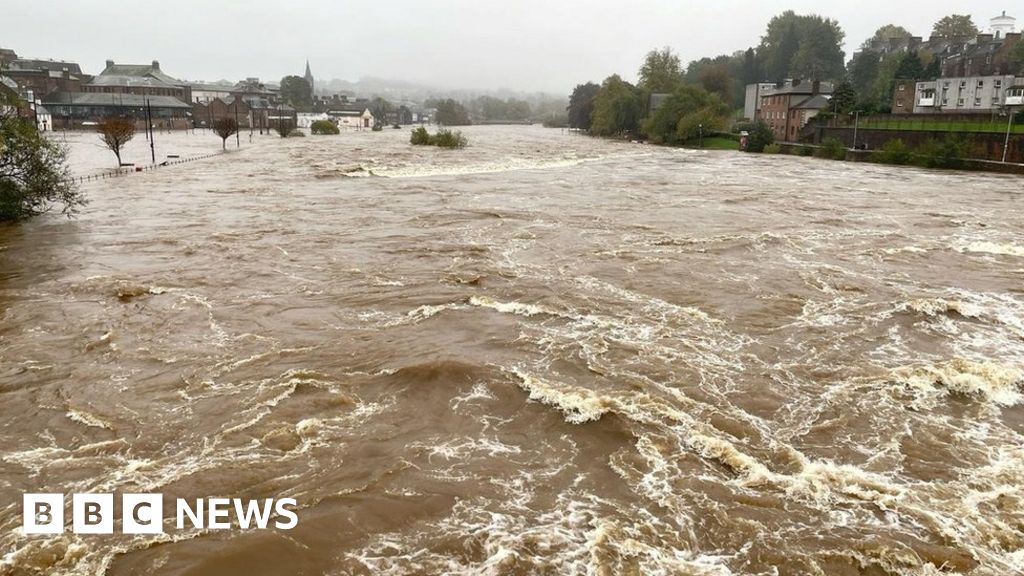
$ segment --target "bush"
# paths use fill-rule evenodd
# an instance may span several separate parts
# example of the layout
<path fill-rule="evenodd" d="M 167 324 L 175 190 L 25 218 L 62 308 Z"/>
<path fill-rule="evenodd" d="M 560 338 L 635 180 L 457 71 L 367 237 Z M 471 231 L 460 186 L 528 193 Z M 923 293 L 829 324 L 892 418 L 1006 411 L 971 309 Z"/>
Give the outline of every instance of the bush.
<path fill-rule="evenodd" d="M 452 131 L 445 129 L 441 129 L 432 139 L 432 143 L 437 146 L 444 148 L 463 148 L 467 146 L 468 142 L 467 140 L 460 131 Z"/>
<path fill-rule="evenodd" d="M 412 145 L 431 145 L 431 138 L 429 133 L 425 127 L 419 127 L 412 130 L 410 141 Z"/>
<path fill-rule="evenodd" d="M 292 138 L 305 137 L 305 133 L 300 130 L 296 128 L 289 132 L 287 136 L 288 138 Z"/>
<path fill-rule="evenodd" d="M 878 162 L 887 164 L 904 165 L 909 164 L 912 159 L 912 153 L 910 147 L 901 139 L 894 139 L 888 141 L 873 155 L 873 159 Z"/>
<path fill-rule="evenodd" d="M 847 148 L 841 141 L 835 138 L 828 138 L 822 142 L 822 144 L 818 151 L 818 156 L 821 158 L 835 160 L 846 160 Z"/>
<path fill-rule="evenodd" d="M 807 146 L 802 146 L 798 148 L 798 155 L 804 157 L 808 157 L 813 156 L 814 152 L 814 148 Z"/>
<path fill-rule="evenodd" d="M 314 135 L 337 135 L 341 133 L 337 125 L 328 120 L 316 120 L 310 126 L 310 132 Z"/>
<path fill-rule="evenodd" d="M 764 152 L 766 147 L 774 143 L 774 134 L 770 127 L 761 119 L 756 122 L 750 124 L 740 125 L 739 130 L 748 132 L 748 142 L 746 152 L 757 153 Z"/>
<path fill-rule="evenodd" d="M 465 148 L 468 144 L 468 140 L 461 132 L 444 129 L 439 130 L 437 134 L 431 136 L 425 127 L 420 127 L 413 130 L 411 134 L 410 141 L 411 145 L 429 145 L 447 148 Z"/>
<path fill-rule="evenodd" d="M 763 153 L 768 154 L 780 154 L 782 151 L 781 144 L 773 143 L 768 145 L 764 147 Z"/>
<path fill-rule="evenodd" d="M 927 141 L 918 148 L 921 158 L 917 161 L 927 168 L 960 168 L 963 164 L 962 159 L 967 155 L 968 149 L 967 142 L 954 136 L 950 136 L 942 140 L 931 139 Z"/>

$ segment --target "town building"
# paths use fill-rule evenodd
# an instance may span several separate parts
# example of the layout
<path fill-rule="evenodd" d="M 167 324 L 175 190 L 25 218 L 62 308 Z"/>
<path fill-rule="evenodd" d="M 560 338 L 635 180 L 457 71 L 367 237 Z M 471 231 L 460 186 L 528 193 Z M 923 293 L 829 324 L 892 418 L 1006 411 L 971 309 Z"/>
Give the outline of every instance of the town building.
<path fill-rule="evenodd" d="M 236 92 L 236 84 L 222 83 L 191 82 L 189 85 L 191 92 L 191 102 L 196 103 L 208 104 L 214 100 L 227 98 Z"/>
<path fill-rule="evenodd" d="M 943 77 L 933 81 L 914 82 L 913 114 L 990 114 L 1002 111 L 1008 107 L 1024 105 L 1024 78 L 1012 75 L 995 76 Z"/>
<path fill-rule="evenodd" d="M 761 97 L 768 94 L 776 88 L 776 84 L 772 83 L 757 83 L 747 85 L 745 90 L 744 119 L 749 120 L 758 119 L 761 108 Z"/>
<path fill-rule="evenodd" d="M 0 69 L 6 69 L 10 63 L 18 59 L 17 53 L 13 50 L 4 48 L 0 48 Z"/>
<path fill-rule="evenodd" d="M 336 122 L 340 129 L 349 128 L 358 130 L 367 129 L 372 129 L 376 124 L 376 118 L 371 110 L 369 101 L 364 99 L 359 99 L 349 102 L 347 98 L 343 97 L 337 102 L 332 104 L 327 111 L 327 115 Z"/>
<path fill-rule="evenodd" d="M 1016 18 L 1007 15 L 1004 10 L 1001 15 L 995 17 L 990 20 L 989 32 L 996 38 L 1002 38 L 1017 31 L 1016 26 Z"/>
<path fill-rule="evenodd" d="M 760 99 L 760 111 L 756 114 L 756 118 L 764 121 L 772 130 L 777 141 L 797 141 L 803 127 L 823 110 L 828 109 L 834 86 L 829 82 L 793 80 L 785 83 L 761 94 Z"/>
<path fill-rule="evenodd" d="M 112 60 L 107 60 L 105 69 L 89 82 L 83 85 L 83 92 L 110 94 L 128 94 L 142 96 L 166 96 L 175 98 L 184 103 L 192 102 L 190 85 L 166 74 L 161 70 L 159 61 L 154 60 L 150 65 L 117 64 Z"/>
<path fill-rule="evenodd" d="M 155 125 L 160 129 L 184 129 L 192 127 L 192 111 L 189 105 L 172 96 L 154 95 L 139 95 L 128 93 L 96 93 L 54 92 L 42 99 L 41 104 L 52 114 L 52 126 L 56 129 L 74 129 L 79 127 L 93 125 L 103 119 L 110 117 L 134 118 L 142 130 L 145 126 L 146 109 L 148 104 Z"/>

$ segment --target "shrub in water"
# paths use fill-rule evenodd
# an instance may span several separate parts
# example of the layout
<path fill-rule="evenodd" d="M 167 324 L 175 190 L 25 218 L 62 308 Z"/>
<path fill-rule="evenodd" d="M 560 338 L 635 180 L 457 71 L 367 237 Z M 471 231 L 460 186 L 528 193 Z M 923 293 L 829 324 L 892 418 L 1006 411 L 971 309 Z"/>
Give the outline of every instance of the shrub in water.
<path fill-rule="evenodd" d="M 412 130 L 410 141 L 412 145 L 431 145 L 431 138 L 429 133 L 425 127 L 419 127 Z"/>
<path fill-rule="evenodd" d="M 763 153 L 768 154 L 780 154 L 782 151 L 781 145 L 776 143 L 772 143 L 764 147 Z"/>
<path fill-rule="evenodd" d="M 921 161 L 924 166 L 931 168 L 960 168 L 963 164 L 962 160 L 967 154 L 968 149 L 967 144 L 964 140 L 953 136 L 949 136 L 943 140 L 929 140 L 920 146 L 918 151 L 923 158 Z"/>
<path fill-rule="evenodd" d="M 798 148 L 798 155 L 804 157 L 808 157 L 813 156 L 814 152 L 814 148 L 807 146 L 802 146 Z"/>
<path fill-rule="evenodd" d="M 460 131 L 452 131 L 445 129 L 441 129 L 432 139 L 432 143 L 437 146 L 445 148 L 464 148 L 468 143 L 467 139 L 462 134 Z"/>
<path fill-rule="evenodd" d="M 339 128 L 332 122 L 328 120 L 318 120 L 311 123 L 310 128 L 311 134 L 316 135 L 336 135 L 340 133 Z"/>

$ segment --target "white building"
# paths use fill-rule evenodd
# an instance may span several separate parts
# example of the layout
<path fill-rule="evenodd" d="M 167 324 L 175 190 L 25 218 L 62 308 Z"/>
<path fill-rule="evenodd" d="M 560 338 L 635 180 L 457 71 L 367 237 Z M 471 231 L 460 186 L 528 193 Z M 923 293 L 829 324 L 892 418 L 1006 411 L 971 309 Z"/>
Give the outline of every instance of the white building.
<path fill-rule="evenodd" d="M 329 110 L 327 114 L 338 123 L 339 128 L 351 128 L 356 130 L 371 129 L 375 126 L 376 120 L 373 114 L 367 106 L 359 105 L 348 105 L 335 109 Z"/>
<path fill-rule="evenodd" d="M 309 129 L 312 123 L 321 120 L 330 120 L 330 117 L 325 113 L 297 113 L 297 127 L 302 128 Z"/>
<path fill-rule="evenodd" d="M 962 113 L 989 113 L 1009 107 L 1024 105 L 1024 78 L 1008 76 L 989 76 L 946 78 L 916 83 L 913 113 L 918 114 Z"/>
<path fill-rule="evenodd" d="M 1007 34 L 1010 34 L 1016 32 L 1016 20 L 1013 16 L 1008 16 L 1004 10 L 1002 14 L 991 19 L 990 24 L 990 31 L 995 39 L 1005 38 Z"/>

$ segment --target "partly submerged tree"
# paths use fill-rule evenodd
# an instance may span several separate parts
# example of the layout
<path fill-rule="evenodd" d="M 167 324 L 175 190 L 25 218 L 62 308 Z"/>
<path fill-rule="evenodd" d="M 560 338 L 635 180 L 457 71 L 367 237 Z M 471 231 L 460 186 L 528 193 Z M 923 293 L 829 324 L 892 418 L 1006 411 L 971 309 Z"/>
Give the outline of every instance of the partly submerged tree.
<path fill-rule="evenodd" d="M 438 124 L 448 126 L 463 126 L 472 124 L 469 115 L 465 107 L 460 103 L 452 99 L 446 99 L 436 102 L 436 107 L 437 110 L 435 120 Z"/>
<path fill-rule="evenodd" d="M 568 122 L 570 127 L 582 130 L 588 130 L 591 128 L 594 105 L 594 100 L 600 90 L 600 86 L 591 82 L 587 82 L 589 83 L 577 85 L 570 97 L 568 108 Z"/>
<path fill-rule="evenodd" d="M 934 24 L 932 34 L 934 37 L 945 38 L 967 38 L 976 36 L 980 31 L 973 21 L 971 15 L 963 15 L 953 14 L 944 17 Z"/>
<path fill-rule="evenodd" d="M 97 125 L 97 129 L 103 142 L 115 155 L 117 159 L 119 168 L 122 164 L 121 154 L 125 145 L 132 140 L 135 134 L 135 121 L 129 118 L 110 117 L 100 120 Z"/>
<path fill-rule="evenodd" d="M 330 120 L 329 120 L 316 120 L 310 124 L 310 132 L 314 135 L 337 135 L 341 133 L 336 123 Z"/>
<path fill-rule="evenodd" d="M 660 50 L 651 50 L 646 56 L 644 62 L 639 71 L 639 87 L 651 93 L 669 93 L 674 91 L 683 83 L 683 71 L 680 59 L 668 46 Z"/>
<path fill-rule="evenodd" d="M 230 117 L 224 117 L 214 121 L 212 126 L 213 130 L 222 140 L 222 149 L 226 151 L 226 139 L 239 132 L 239 126 L 235 119 Z"/>
<path fill-rule="evenodd" d="M 62 213 L 71 217 L 86 202 L 84 197 L 73 181 L 66 160 L 66 151 L 60 144 L 43 136 L 30 120 L 19 117 L 17 104 L 12 97 L 0 94 L 0 222 L 13 222 L 29 218 L 51 210 L 56 204 L 60 204 Z"/>

